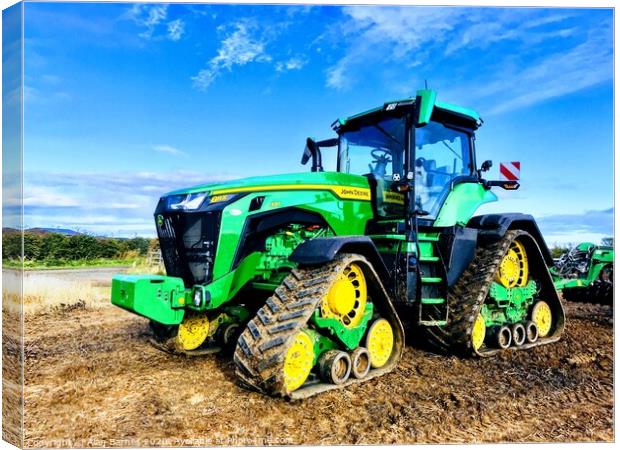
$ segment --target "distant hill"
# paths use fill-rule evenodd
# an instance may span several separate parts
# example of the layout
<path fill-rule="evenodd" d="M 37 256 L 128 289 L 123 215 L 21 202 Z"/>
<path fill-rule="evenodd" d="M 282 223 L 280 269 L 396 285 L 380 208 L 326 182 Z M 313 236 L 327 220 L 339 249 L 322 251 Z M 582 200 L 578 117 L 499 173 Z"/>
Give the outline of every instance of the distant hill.
<path fill-rule="evenodd" d="M 42 228 L 39 227 L 35 228 L 29 228 L 24 231 L 35 234 L 41 234 L 56 233 L 65 235 L 70 236 L 84 234 L 70 229 L 56 228 Z M 14 228 L 5 227 L 2 230 L 3 233 L 8 233 L 17 232 L 18 230 Z"/>
<path fill-rule="evenodd" d="M 26 230 L 28 232 L 36 234 L 56 233 L 70 236 L 76 235 L 84 233 L 81 233 L 70 229 L 56 228 L 31 228 Z"/>

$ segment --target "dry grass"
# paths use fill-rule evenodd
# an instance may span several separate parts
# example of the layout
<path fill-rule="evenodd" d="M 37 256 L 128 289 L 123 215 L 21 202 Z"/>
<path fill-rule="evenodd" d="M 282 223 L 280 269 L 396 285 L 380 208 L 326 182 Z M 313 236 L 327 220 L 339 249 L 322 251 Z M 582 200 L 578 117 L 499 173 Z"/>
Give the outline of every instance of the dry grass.
<path fill-rule="evenodd" d="M 55 277 L 41 272 L 24 272 L 23 285 L 23 313 L 28 315 L 58 309 L 62 309 L 77 306 L 92 308 L 98 308 L 109 301 L 109 283 L 103 283 L 95 281 Z M 4 308 L 14 313 L 19 313 L 20 302 L 19 283 L 21 272 L 17 271 L 5 271 L 3 275 L 3 294 Z"/>
<path fill-rule="evenodd" d="M 98 308 L 108 300 L 108 289 L 102 286 L 93 286 L 94 282 L 78 280 L 68 280 L 56 278 L 35 274 L 26 274 L 24 278 L 24 314 L 30 314 L 44 310 L 70 307 L 74 305 L 80 305 L 90 308 Z"/>
<path fill-rule="evenodd" d="M 165 270 L 163 265 L 157 265 L 149 264 L 146 262 L 142 263 L 134 262 L 131 267 L 127 269 L 127 273 L 134 274 L 142 274 L 161 275 L 165 275 Z"/>

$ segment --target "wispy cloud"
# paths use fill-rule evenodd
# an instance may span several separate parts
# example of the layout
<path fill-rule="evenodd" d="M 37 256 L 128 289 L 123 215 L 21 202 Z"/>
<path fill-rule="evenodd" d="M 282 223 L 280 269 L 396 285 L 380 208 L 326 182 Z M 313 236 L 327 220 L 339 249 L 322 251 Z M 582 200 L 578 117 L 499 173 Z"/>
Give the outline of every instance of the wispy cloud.
<path fill-rule="evenodd" d="M 560 52 L 552 54 L 523 69 L 498 79 L 478 92 L 479 97 L 498 96 L 501 100 L 497 106 L 489 111 L 490 114 L 504 112 L 532 105 L 550 99 L 573 93 L 612 79 L 613 73 L 612 60 L 612 50 L 608 45 L 609 41 L 606 35 L 608 31 L 603 28 L 590 35 L 585 42 L 565 52 Z"/>
<path fill-rule="evenodd" d="M 160 196 L 182 186 L 201 184 L 229 180 L 238 177 L 233 175 L 200 173 L 191 171 L 176 171 L 172 172 L 94 172 L 82 173 L 38 172 L 25 174 L 24 223 L 27 227 L 45 227 L 78 228 L 99 234 L 128 236 L 137 233 L 143 235 L 154 235 L 155 231 L 152 219 L 152 215 Z M 16 204 L 6 204 L 6 212 L 11 213 L 11 209 L 19 206 Z M 180 186 L 179 180 L 183 180 Z"/>
<path fill-rule="evenodd" d="M 589 240 L 597 242 L 604 237 L 610 237 L 614 235 L 613 223 L 614 208 L 609 208 L 604 210 L 585 211 L 583 214 L 562 214 L 546 216 L 538 218 L 537 222 L 547 242 L 577 243 Z"/>
<path fill-rule="evenodd" d="M 299 70 L 303 68 L 307 63 L 307 59 L 300 55 L 289 58 L 291 59 L 283 61 L 278 61 L 275 65 L 275 70 L 278 72 L 282 72 L 294 70 Z"/>
<path fill-rule="evenodd" d="M 483 103 L 488 114 L 499 113 L 525 107 L 591 87 L 613 78 L 611 21 L 598 22 L 592 26 L 583 26 L 585 18 L 575 11 L 569 13 L 535 9 L 430 7 L 375 7 L 353 6 L 342 9 L 346 19 L 337 38 L 346 44 L 344 54 L 326 70 L 326 86 L 335 89 L 344 90 L 366 80 L 359 74 L 368 72 L 368 67 L 374 67 L 379 74 L 398 73 L 400 79 L 391 86 L 398 93 L 413 92 L 429 74 L 445 74 L 434 80 L 435 84 L 449 86 L 460 85 L 462 93 L 454 97 L 478 105 Z M 402 76 L 404 69 L 410 69 L 408 75 Z"/>
<path fill-rule="evenodd" d="M 135 4 L 124 13 L 123 18 L 133 21 L 136 25 L 145 30 L 138 35 L 147 40 L 164 37 L 173 41 L 180 40 L 185 31 L 185 22 L 181 19 L 168 20 L 168 14 L 169 4 Z M 158 30 L 161 30 L 161 34 L 158 34 Z"/>
<path fill-rule="evenodd" d="M 189 156 L 185 152 L 175 147 L 168 145 L 155 145 L 154 147 L 153 145 L 153 150 L 160 153 L 164 153 L 177 156 Z"/>
<path fill-rule="evenodd" d="M 349 43 L 345 55 L 334 65 L 327 70 L 327 86 L 336 89 L 343 89 L 351 85 L 351 80 L 355 79 L 354 74 L 360 72 L 358 67 L 370 63 L 402 61 L 408 57 L 407 63 L 412 64 L 423 55 L 413 55 L 429 42 L 438 43 L 443 42 L 467 12 L 454 8 L 447 9 L 418 7 L 376 7 L 354 6 L 343 8 L 343 13 L 347 18 L 341 29 L 343 34 L 342 39 Z"/>
<path fill-rule="evenodd" d="M 168 38 L 173 41 L 177 41 L 181 38 L 185 31 L 185 23 L 181 19 L 177 19 L 167 23 Z"/>
<path fill-rule="evenodd" d="M 211 59 L 205 68 L 192 78 L 195 87 L 201 90 L 206 90 L 221 73 L 225 70 L 231 71 L 234 66 L 243 66 L 253 62 L 268 62 L 273 59 L 266 51 L 266 42 L 264 38 L 253 34 L 256 30 L 256 26 L 248 21 L 239 21 L 232 26 L 233 31 L 228 34 L 221 42 L 216 56 Z"/>
<path fill-rule="evenodd" d="M 47 104 L 59 102 L 63 102 L 71 100 L 71 95 L 65 91 L 59 90 L 40 89 L 29 85 L 24 85 L 23 90 L 24 102 L 28 103 Z"/>

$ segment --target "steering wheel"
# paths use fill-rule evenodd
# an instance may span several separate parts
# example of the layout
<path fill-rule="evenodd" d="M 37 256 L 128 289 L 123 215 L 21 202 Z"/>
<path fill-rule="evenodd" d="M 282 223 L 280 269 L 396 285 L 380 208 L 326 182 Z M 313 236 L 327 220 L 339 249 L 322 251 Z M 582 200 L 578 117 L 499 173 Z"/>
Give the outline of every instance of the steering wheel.
<path fill-rule="evenodd" d="M 374 148 L 371 152 L 371 156 L 373 157 L 373 161 L 369 166 L 370 171 L 377 176 L 384 178 L 387 172 L 387 165 L 392 161 L 390 152 L 386 150 L 378 148 Z"/>
<path fill-rule="evenodd" d="M 374 148 L 371 152 L 371 156 L 374 158 L 373 163 L 384 163 L 386 164 L 392 161 L 391 154 L 390 152 L 384 149 L 376 148 Z"/>

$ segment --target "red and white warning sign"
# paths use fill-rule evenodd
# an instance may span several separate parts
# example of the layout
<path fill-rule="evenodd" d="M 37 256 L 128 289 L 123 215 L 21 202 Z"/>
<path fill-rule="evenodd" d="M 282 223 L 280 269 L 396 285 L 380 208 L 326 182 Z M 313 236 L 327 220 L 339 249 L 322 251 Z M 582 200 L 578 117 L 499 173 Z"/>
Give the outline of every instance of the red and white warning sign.
<path fill-rule="evenodd" d="M 500 178 L 503 182 L 504 180 L 511 181 L 515 181 L 519 180 L 520 176 L 520 161 L 514 161 L 512 162 L 504 162 L 500 163 L 499 168 L 500 174 Z"/>

